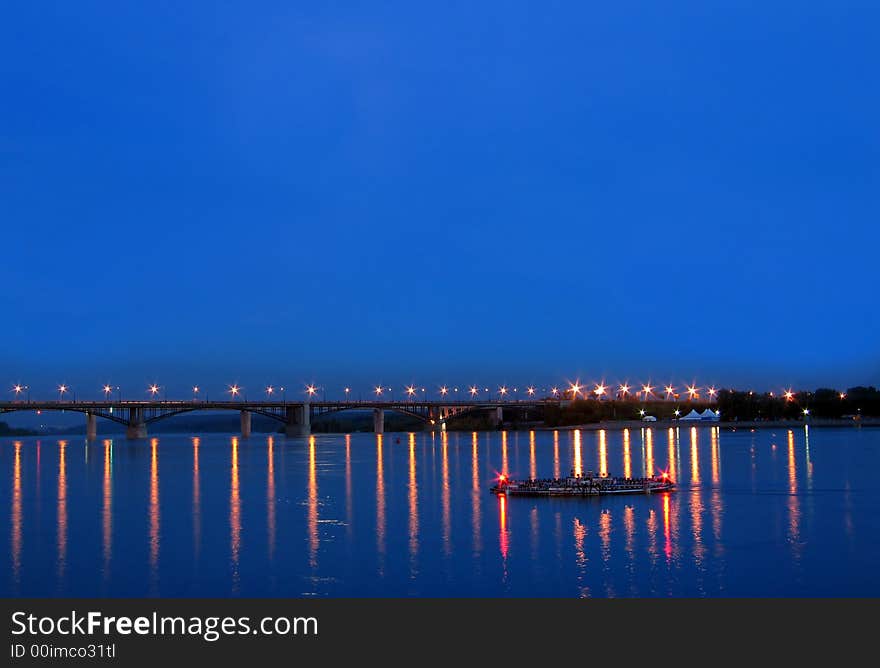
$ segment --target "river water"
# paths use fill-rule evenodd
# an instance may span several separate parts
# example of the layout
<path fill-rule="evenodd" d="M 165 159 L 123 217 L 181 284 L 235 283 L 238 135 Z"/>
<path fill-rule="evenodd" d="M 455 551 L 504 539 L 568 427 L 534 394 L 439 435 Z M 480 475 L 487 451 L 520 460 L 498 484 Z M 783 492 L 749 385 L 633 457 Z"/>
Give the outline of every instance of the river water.
<path fill-rule="evenodd" d="M 667 596 L 880 596 L 880 429 L 725 430 L 684 426 L 666 430 L 318 435 L 308 438 L 168 435 L 140 441 L 42 438 L 0 439 L 0 588 L 2 596 L 551 596 L 574 597 Z M 487 491 L 500 471 L 515 477 L 567 475 L 572 468 L 635 476 L 667 470 L 680 485 L 675 493 L 613 498 L 497 498 Z"/>

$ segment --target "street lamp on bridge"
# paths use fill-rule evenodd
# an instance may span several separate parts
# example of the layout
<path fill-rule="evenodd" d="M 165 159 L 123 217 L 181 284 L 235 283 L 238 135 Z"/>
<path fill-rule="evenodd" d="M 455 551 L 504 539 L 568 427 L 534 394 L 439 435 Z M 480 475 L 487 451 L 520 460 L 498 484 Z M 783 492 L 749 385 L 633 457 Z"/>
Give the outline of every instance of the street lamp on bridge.
<path fill-rule="evenodd" d="M 236 384 L 232 384 L 234 385 L 229 386 L 229 391 L 233 400 L 236 400 L 242 389 Z"/>
<path fill-rule="evenodd" d="M 411 386 L 407 386 L 405 391 L 408 396 L 410 400 L 412 400 L 416 393 L 416 389 L 414 386 L 410 385 Z"/>
<path fill-rule="evenodd" d="M 102 389 L 103 392 L 105 396 L 105 401 L 109 400 L 112 393 L 113 389 L 109 384 L 105 384 Z"/>
<path fill-rule="evenodd" d="M 64 384 L 62 384 L 58 386 L 59 396 L 59 400 L 63 402 L 64 394 L 68 392 L 69 388 Z"/>
<path fill-rule="evenodd" d="M 19 400 L 21 393 L 27 391 L 27 402 L 30 403 L 30 397 L 29 386 L 23 385 L 19 383 L 13 386 L 13 390 L 15 394 L 16 400 Z"/>
<path fill-rule="evenodd" d="M 310 399 L 314 397 L 317 392 L 317 387 L 312 384 L 311 384 L 306 387 L 306 392 L 308 395 Z"/>
<path fill-rule="evenodd" d="M 477 387 L 472 385 L 469 389 L 469 394 L 470 392 L 471 399 L 475 399 L 479 391 Z"/>

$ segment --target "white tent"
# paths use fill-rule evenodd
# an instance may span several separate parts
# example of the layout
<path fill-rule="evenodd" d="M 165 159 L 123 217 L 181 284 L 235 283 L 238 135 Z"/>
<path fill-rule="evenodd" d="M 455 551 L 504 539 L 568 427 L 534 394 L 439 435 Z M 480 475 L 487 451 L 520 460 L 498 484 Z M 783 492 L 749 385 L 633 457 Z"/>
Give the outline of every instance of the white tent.
<path fill-rule="evenodd" d="M 716 421 L 720 419 L 720 415 L 707 408 L 701 415 L 700 413 L 700 419 L 705 420 L 711 420 Z"/>
<path fill-rule="evenodd" d="M 694 408 L 688 414 L 680 418 L 681 421 L 688 420 L 700 420 L 704 418 Z"/>

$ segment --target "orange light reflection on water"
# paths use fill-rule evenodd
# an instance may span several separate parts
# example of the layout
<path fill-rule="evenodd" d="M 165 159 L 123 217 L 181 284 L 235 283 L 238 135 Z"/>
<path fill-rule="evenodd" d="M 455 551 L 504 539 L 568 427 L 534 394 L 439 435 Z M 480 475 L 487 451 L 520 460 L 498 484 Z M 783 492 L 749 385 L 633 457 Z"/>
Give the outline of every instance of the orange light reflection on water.
<path fill-rule="evenodd" d="M 480 476 L 479 471 L 479 459 L 478 432 L 472 432 L 472 497 L 473 548 L 476 555 L 482 551 L 481 528 L 481 501 L 482 493 Z"/>
<path fill-rule="evenodd" d="M 308 507 L 307 522 L 308 530 L 309 564 L 313 569 L 317 568 L 318 563 L 317 559 L 318 555 L 319 543 L 318 523 L 319 519 L 318 510 L 318 494 L 316 464 L 316 441 L 315 436 L 309 436 L 308 459 Z"/>
<path fill-rule="evenodd" d="M 158 464 L 158 439 L 152 438 L 151 443 L 149 510 L 149 554 L 151 577 L 151 583 L 154 588 L 158 585 L 158 565 L 160 545 L 160 498 Z"/>
<path fill-rule="evenodd" d="M 385 503 L 384 471 L 383 458 L 383 434 L 376 434 L 376 451 L 377 455 L 376 486 L 376 514 L 377 536 L 377 550 L 379 557 L 379 568 L 380 574 L 383 574 L 384 565 L 386 524 Z"/>
<path fill-rule="evenodd" d="M 554 465 L 553 473 L 553 477 L 558 480 L 561 476 L 560 462 L 559 443 L 559 434 L 558 430 L 554 430 L 553 434 L 554 456 L 553 467 Z"/>
<path fill-rule="evenodd" d="M 201 504 L 200 491 L 200 478 L 199 457 L 200 437 L 192 437 L 193 457 L 192 505 L 193 511 L 193 543 L 195 559 L 198 560 L 201 542 L 201 515 L 200 508 Z"/>
<path fill-rule="evenodd" d="M 232 591 L 237 592 L 240 580 L 239 563 L 241 540 L 241 523 L 240 490 L 238 459 L 238 449 L 239 441 L 238 437 L 231 437 L 230 512 L 229 516 L 230 532 L 230 547 L 232 574 Z"/>
<path fill-rule="evenodd" d="M 416 572 L 416 560 L 418 555 L 419 539 L 418 493 L 417 476 L 417 470 L 415 446 L 415 434 L 411 433 L 409 436 L 409 488 L 408 492 L 409 514 L 409 543 L 410 565 L 410 576 L 415 578 Z"/>
<path fill-rule="evenodd" d="M 109 578 L 109 570 L 112 553 L 112 441 L 108 439 L 103 442 L 104 446 L 103 493 L 102 526 L 103 566 L 103 572 L 105 580 Z"/>
<path fill-rule="evenodd" d="M 13 491 L 11 517 L 11 543 L 13 580 L 17 587 L 20 581 L 22 538 L 22 489 L 21 466 L 21 443 L 17 441 L 14 444 Z"/>
<path fill-rule="evenodd" d="M 274 437 L 270 435 L 267 438 L 267 494 L 266 498 L 267 506 L 267 549 L 268 557 L 270 561 L 274 559 L 275 546 L 276 542 L 276 499 L 275 482 L 274 459 Z"/>

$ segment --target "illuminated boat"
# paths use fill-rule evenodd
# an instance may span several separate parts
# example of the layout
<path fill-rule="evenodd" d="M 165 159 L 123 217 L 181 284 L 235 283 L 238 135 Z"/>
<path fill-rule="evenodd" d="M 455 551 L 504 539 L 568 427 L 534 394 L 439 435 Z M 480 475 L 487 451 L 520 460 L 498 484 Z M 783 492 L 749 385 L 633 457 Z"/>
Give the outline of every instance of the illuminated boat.
<path fill-rule="evenodd" d="M 553 479 L 535 479 L 517 480 L 508 478 L 505 474 L 500 475 L 495 485 L 489 490 L 496 494 L 531 496 L 592 496 L 634 494 L 648 494 L 656 492 L 665 492 L 674 490 L 674 483 L 666 472 L 652 477 L 638 478 L 612 477 L 597 475 L 589 471 L 582 475 L 572 471 L 569 477 Z"/>

